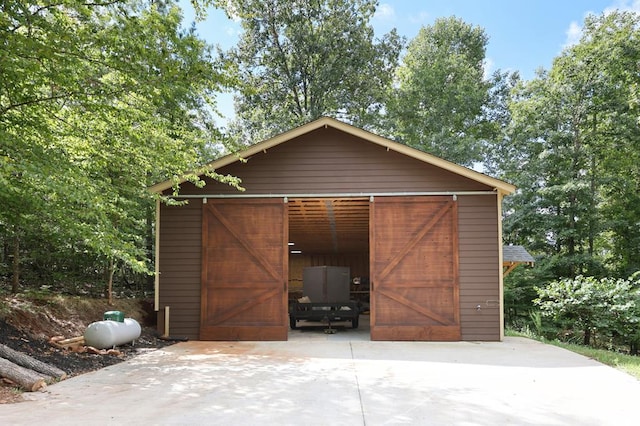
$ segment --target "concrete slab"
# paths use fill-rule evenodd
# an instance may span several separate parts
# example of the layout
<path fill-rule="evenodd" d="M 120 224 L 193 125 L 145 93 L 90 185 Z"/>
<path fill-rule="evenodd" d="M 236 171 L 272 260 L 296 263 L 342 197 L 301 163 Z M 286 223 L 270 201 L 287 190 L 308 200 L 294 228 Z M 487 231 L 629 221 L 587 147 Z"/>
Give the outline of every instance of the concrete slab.
<path fill-rule="evenodd" d="M 249 425 L 471 425 L 637 425 L 640 382 L 630 376 L 586 358 L 552 346 L 521 338 L 507 338 L 504 342 L 484 343 L 370 342 L 366 334 L 346 330 L 330 335 L 317 331 L 292 331 L 289 342 L 186 342 L 145 354 L 126 362 L 49 386 L 45 393 L 28 394 L 33 399 L 16 405 L 0 405 L 0 424 L 23 425 L 68 424 Z"/>

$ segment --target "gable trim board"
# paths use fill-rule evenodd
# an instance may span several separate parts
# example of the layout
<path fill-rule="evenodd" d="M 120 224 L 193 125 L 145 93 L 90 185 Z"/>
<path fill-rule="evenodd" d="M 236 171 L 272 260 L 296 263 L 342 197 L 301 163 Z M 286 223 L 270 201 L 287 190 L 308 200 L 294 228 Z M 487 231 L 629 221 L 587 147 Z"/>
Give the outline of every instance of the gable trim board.
<path fill-rule="evenodd" d="M 515 187 L 509 184 L 416 150 L 332 119 L 323 118 L 253 146 L 237 155 L 226 156 L 207 165 L 210 169 L 245 178 L 249 172 L 247 192 L 239 193 L 221 187 L 214 182 L 210 187 L 195 189 L 188 182 L 185 193 L 171 195 L 172 180 L 155 185 L 150 189 L 171 198 L 192 201 L 186 207 L 171 207 L 159 203 L 157 208 L 156 281 L 155 308 L 162 316 L 162 309 L 171 303 L 172 321 L 172 333 L 208 338 L 208 333 L 193 332 L 200 326 L 194 322 L 197 314 L 199 324 L 202 313 L 207 311 L 204 298 L 208 290 L 203 289 L 205 278 L 195 278 L 205 266 L 203 224 L 207 204 L 234 199 L 251 203 L 279 199 L 286 205 L 288 199 L 369 198 L 375 205 L 375 199 L 426 199 L 430 197 L 457 202 L 456 249 L 452 256 L 461 258 L 456 273 L 460 281 L 459 289 L 447 296 L 441 295 L 441 304 L 455 296 L 459 307 L 446 315 L 457 315 L 458 333 L 431 332 L 418 324 L 402 328 L 401 338 L 408 340 L 499 340 L 503 339 L 502 318 L 502 282 L 501 205 L 502 197 L 514 191 Z M 277 185 L 268 171 L 274 170 L 290 179 L 287 170 L 300 172 L 300 164 L 290 162 L 302 158 L 305 167 L 310 166 L 316 170 L 327 167 L 330 179 L 341 173 L 339 168 L 329 160 L 331 156 L 337 159 L 344 153 L 351 159 L 369 155 L 366 167 L 381 166 L 384 173 L 391 169 L 401 171 L 401 164 L 410 165 L 411 171 L 403 176 L 423 176 L 438 179 L 432 190 L 419 191 L 424 186 L 422 178 L 412 183 L 406 179 L 408 191 L 403 191 L 399 181 L 387 185 L 383 174 L 377 179 L 382 184 L 313 185 L 299 192 L 305 186 Z M 406 302 L 409 289 L 401 286 L 398 290 L 387 294 L 379 306 L 402 303 L 417 312 L 434 312 Z M 252 315 L 253 304 L 231 299 L 231 306 L 243 306 L 251 322 L 257 321 Z M 247 339 L 258 340 L 262 334 L 234 325 Z M 255 160 L 230 169 L 233 164 L 255 155 Z M 386 149 L 368 148 L 361 142 L 371 142 Z M 250 174 L 266 166 L 265 172 L 257 178 Z M 384 334 L 376 334 L 377 338 L 388 339 L 399 334 Z M 362 188 L 348 193 L 324 188 L 351 189 Z M 301 138 L 283 149 L 279 146 L 295 138 Z M 384 152 L 390 150 L 403 155 L 388 157 Z M 215 317 L 204 317 L 203 321 L 217 324 Z M 394 318 L 379 317 L 380 321 L 392 323 Z M 406 262 L 415 266 L 416 260 L 410 257 Z M 409 314 L 408 321 L 422 321 Z M 308 148 L 313 154 L 301 157 Z M 353 144 L 345 151 L 341 144 Z M 291 158 L 292 147 L 299 152 Z M 319 152 L 325 160 L 315 160 Z M 425 163 L 426 168 L 418 165 L 414 160 Z M 220 336 L 236 336 L 235 331 Z M 294 163 L 293 169 L 282 168 Z M 439 295 L 445 290 L 432 290 Z M 197 254 L 193 246 L 200 246 Z M 239 280 L 229 274 L 230 280 Z M 271 155 L 263 155 L 268 149 Z"/>
<path fill-rule="evenodd" d="M 290 193 L 284 194 L 216 194 L 212 193 L 208 194 L 181 194 L 168 196 L 172 199 L 202 199 L 205 204 L 207 199 L 226 198 L 281 198 L 285 200 L 292 198 L 356 198 L 369 197 L 406 196 L 454 196 L 454 197 L 466 195 L 496 195 L 496 191 L 427 191 L 423 192 L 370 192 L 348 193 L 328 193 L 306 194 Z"/>

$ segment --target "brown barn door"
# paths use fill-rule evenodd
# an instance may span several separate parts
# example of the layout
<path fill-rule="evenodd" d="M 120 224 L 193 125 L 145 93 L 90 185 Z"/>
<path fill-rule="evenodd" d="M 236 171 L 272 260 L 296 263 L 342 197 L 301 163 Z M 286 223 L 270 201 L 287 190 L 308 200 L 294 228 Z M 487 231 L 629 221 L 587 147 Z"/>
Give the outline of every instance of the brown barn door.
<path fill-rule="evenodd" d="M 287 312 L 287 247 L 288 227 L 287 204 L 281 199 L 210 199 L 203 206 L 203 247 L 200 340 L 287 340 L 288 327 Z"/>
<path fill-rule="evenodd" d="M 458 269 L 457 203 L 451 197 L 435 196 L 431 197 L 376 197 L 371 207 L 370 233 L 371 279 L 371 340 L 453 341 L 460 340 Z"/>

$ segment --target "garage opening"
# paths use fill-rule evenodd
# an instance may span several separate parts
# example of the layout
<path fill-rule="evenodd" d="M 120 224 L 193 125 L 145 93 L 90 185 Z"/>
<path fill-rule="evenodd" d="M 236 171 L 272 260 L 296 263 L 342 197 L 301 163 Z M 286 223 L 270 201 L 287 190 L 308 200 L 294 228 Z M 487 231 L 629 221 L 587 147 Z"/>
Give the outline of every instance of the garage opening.
<path fill-rule="evenodd" d="M 460 324 L 458 278 L 457 202 L 455 197 L 439 196 L 378 196 L 372 204 L 368 197 L 334 198 L 328 197 L 283 199 L 275 198 L 235 199 L 217 199 L 203 204 L 203 247 L 200 340 L 287 340 L 291 321 L 286 321 L 288 304 L 305 296 L 305 270 L 314 267 L 347 268 L 344 291 L 338 300 L 320 300 L 319 303 L 358 303 L 364 313 L 370 306 L 370 314 L 358 317 L 358 336 L 362 337 L 365 326 L 370 340 L 460 340 Z M 324 313 L 317 321 L 336 314 Z M 311 303 L 316 303 L 317 292 L 313 292 Z"/>
<path fill-rule="evenodd" d="M 288 200 L 289 244 L 289 258 L 288 297 L 290 306 L 303 297 L 321 298 L 317 292 L 309 291 L 311 280 L 322 280 L 322 275 L 326 276 L 326 272 L 317 273 L 320 267 L 329 267 L 330 285 L 338 295 L 338 302 L 355 302 L 361 311 L 358 324 L 360 333 L 369 329 L 369 306 L 370 301 L 369 276 L 369 217 L 370 201 L 368 197 L 352 197 L 350 198 L 293 198 Z M 324 322 L 303 320 L 293 324 L 297 330 L 289 330 L 290 334 L 297 331 L 320 332 L 327 330 L 327 318 Z M 354 324 L 350 319 L 343 319 L 331 323 L 331 327 L 339 330 L 350 331 Z M 312 294 L 305 294 L 305 270 L 307 292 Z M 321 301 L 311 299 L 312 303 Z"/>

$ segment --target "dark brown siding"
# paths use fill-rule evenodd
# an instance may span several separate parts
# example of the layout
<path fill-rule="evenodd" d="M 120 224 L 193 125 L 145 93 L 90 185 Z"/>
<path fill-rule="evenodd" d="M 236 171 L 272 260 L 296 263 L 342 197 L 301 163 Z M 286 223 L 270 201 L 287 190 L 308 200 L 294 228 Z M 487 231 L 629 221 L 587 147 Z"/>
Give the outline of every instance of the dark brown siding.
<path fill-rule="evenodd" d="M 160 293 L 160 310 L 163 311 L 165 306 L 170 306 L 170 335 L 175 336 L 184 336 L 194 339 L 198 338 L 200 318 L 201 270 L 201 236 L 202 232 L 201 217 L 202 201 L 193 199 L 187 206 L 170 206 L 162 205 L 160 215 Z"/>
<path fill-rule="evenodd" d="M 458 197 L 459 207 L 459 256 L 460 304 L 462 340 L 500 340 L 500 329 L 499 276 L 500 270 L 498 238 L 497 196 L 487 195 Z"/>
<path fill-rule="evenodd" d="M 488 190 L 493 189 L 472 180 L 425 163 L 331 128 L 322 128 L 252 156 L 245 164 L 237 162 L 218 170 L 218 173 L 240 177 L 247 194 L 280 194 L 388 192 Z M 209 184 L 201 190 L 186 182 L 181 189 L 182 194 L 204 193 L 209 194 L 237 193 L 236 189 L 209 180 Z"/>

